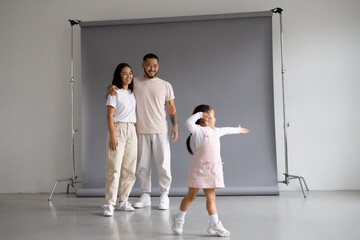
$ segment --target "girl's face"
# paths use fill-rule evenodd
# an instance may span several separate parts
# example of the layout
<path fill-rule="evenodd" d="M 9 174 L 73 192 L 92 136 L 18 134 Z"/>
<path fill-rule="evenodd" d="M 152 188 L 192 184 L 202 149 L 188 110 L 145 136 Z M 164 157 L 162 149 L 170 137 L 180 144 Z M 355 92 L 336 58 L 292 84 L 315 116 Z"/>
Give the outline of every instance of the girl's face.
<path fill-rule="evenodd" d="M 206 120 L 205 118 L 206 125 L 211 127 L 214 128 L 216 120 L 214 110 L 212 109 L 211 108 L 209 112 L 207 112 L 208 117 L 209 116 Z"/>
<path fill-rule="evenodd" d="M 127 88 L 129 84 L 130 84 L 133 79 L 133 74 L 131 68 L 130 68 L 126 66 L 126 67 L 123 68 L 120 73 L 120 76 L 122 80 L 122 83 L 123 87 Z"/>

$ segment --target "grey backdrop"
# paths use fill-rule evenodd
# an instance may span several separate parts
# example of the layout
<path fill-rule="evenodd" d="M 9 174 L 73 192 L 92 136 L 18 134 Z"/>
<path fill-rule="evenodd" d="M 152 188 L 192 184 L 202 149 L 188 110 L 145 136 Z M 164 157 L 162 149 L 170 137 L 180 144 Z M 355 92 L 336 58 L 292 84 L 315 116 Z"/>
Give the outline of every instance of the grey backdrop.
<path fill-rule="evenodd" d="M 222 157 L 224 162 L 225 189 L 217 190 L 218 195 L 275 195 L 279 193 L 277 182 L 273 91 L 272 38 L 272 14 L 267 12 L 168 18 L 93 22 L 81 22 L 82 82 L 82 175 L 83 188 L 77 191 L 77 196 L 104 196 L 105 174 L 105 140 L 107 132 L 105 99 L 106 101 L 106 87 L 111 83 L 113 72 L 118 63 L 127 62 L 132 66 L 135 76 L 144 74 L 141 65 L 142 57 L 147 53 L 152 52 L 158 55 L 160 60 L 159 77 L 171 83 L 175 92 L 179 129 L 179 140 L 171 144 L 173 180 L 170 195 L 184 195 L 187 191 L 185 183 L 192 157 L 186 152 L 185 141 L 189 134 L 184 124 L 186 118 L 190 116 L 195 106 L 202 104 L 208 104 L 214 108 L 217 120 L 216 127 L 241 125 L 251 130 L 248 135 L 230 135 L 221 138 Z M 153 162 L 152 186 L 154 194 L 159 194 L 156 166 Z M 141 192 L 136 183 L 131 196 L 139 195 Z"/>

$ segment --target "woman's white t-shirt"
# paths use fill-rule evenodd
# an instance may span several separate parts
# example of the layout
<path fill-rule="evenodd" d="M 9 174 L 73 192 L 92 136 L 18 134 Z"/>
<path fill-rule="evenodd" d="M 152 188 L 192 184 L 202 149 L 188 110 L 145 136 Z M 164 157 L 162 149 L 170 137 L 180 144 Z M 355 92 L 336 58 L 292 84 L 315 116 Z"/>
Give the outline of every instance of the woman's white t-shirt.
<path fill-rule="evenodd" d="M 127 122 L 136 123 L 136 101 L 134 95 L 130 90 L 120 89 L 118 90 L 117 91 L 117 95 L 114 96 L 108 95 L 106 103 L 106 106 L 111 106 L 115 108 L 115 112 L 113 118 L 114 122 Z"/>

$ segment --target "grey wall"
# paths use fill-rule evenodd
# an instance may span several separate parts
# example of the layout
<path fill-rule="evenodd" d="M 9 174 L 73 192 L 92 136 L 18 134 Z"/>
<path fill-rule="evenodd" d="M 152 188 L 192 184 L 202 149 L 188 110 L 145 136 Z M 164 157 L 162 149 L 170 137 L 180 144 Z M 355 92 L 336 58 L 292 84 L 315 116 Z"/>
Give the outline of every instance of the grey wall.
<path fill-rule="evenodd" d="M 260 13 L 213 16 L 204 17 L 146 20 L 142 23 L 130 24 L 126 21 L 116 23 L 112 22 L 82 23 L 82 110 L 82 175 L 83 189 L 78 190 L 78 195 L 89 195 L 98 194 L 98 188 L 103 188 L 105 183 L 105 141 L 107 129 L 105 100 L 106 88 L 111 82 L 114 69 L 119 62 L 127 62 L 133 66 L 135 75 L 143 74 L 140 66 L 143 55 L 149 52 L 155 52 L 160 57 L 160 68 L 158 76 L 170 82 L 175 92 L 180 136 L 177 142 L 171 145 L 173 182 L 170 194 L 184 194 L 187 190 L 185 186 L 187 172 L 191 162 L 191 157 L 186 150 L 185 141 L 189 133 L 184 124 L 185 119 L 190 116 L 195 106 L 202 104 L 208 104 L 214 107 L 218 126 L 236 126 L 240 123 L 252 131 L 247 135 L 224 136 L 221 140 L 226 189 L 217 191 L 221 194 L 278 194 L 276 164 L 272 61 L 272 15 L 269 11 Z M 156 168 L 154 163 L 152 183 L 155 192 L 159 192 Z M 139 192 L 136 184 L 133 194 Z M 149 23 L 149 21 L 161 21 L 161 23 Z"/>

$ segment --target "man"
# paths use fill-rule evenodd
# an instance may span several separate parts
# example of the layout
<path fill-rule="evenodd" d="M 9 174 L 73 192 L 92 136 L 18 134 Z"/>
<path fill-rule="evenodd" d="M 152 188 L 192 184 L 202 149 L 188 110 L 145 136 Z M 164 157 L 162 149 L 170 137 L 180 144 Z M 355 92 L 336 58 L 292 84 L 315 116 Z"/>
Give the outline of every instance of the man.
<path fill-rule="evenodd" d="M 151 189 L 151 161 L 153 155 L 157 167 L 160 191 L 160 200 L 159 209 L 164 210 L 169 208 L 169 200 L 168 195 L 172 179 L 171 174 L 171 157 L 165 106 L 172 124 L 171 136 L 174 143 L 178 137 L 178 129 L 176 113 L 176 108 L 174 102 L 175 96 L 171 84 L 157 77 L 159 66 L 159 59 L 155 54 L 149 53 L 143 57 L 142 67 L 144 70 L 144 75 L 134 78 L 134 92 L 137 104 L 136 109 L 136 114 L 137 118 L 136 129 L 138 137 L 138 154 L 137 177 L 138 183 L 143 192 L 139 201 L 134 204 L 134 208 L 142 208 L 147 206 L 151 206 L 151 199 L 150 195 Z M 114 85 L 109 88 L 110 95 L 116 94 Z"/>

